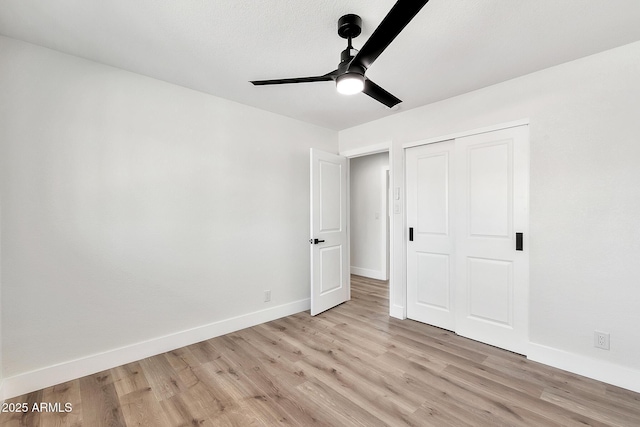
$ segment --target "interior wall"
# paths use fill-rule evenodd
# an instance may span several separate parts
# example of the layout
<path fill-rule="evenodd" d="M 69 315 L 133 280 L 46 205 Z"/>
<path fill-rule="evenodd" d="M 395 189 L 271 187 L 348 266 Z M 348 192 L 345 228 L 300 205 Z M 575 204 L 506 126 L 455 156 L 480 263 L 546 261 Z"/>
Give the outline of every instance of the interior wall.
<path fill-rule="evenodd" d="M 531 350 L 567 369 L 637 389 L 640 370 L 640 341 L 637 326 L 640 322 L 640 289 L 637 285 L 640 272 L 640 229 L 637 221 L 640 216 L 640 146 L 638 142 L 640 97 L 640 41 L 476 91 L 339 132 L 340 150 L 346 151 L 388 140 L 393 140 L 394 180 L 404 195 L 403 144 L 528 118 L 530 123 L 531 152 L 530 215 L 531 235 L 525 237 L 530 242 L 530 328 Z M 394 256 L 395 285 L 391 291 L 392 309 L 404 309 L 405 251 L 397 250 Z M 611 351 L 594 348 L 594 330 L 611 333 Z M 394 231 L 397 248 L 406 247 L 403 220 L 399 220 Z M 611 375 L 595 370 L 594 360 Z"/>
<path fill-rule="evenodd" d="M 3 400 L 2 396 L 4 395 L 3 390 L 3 382 L 4 378 L 3 367 L 3 348 L 2 343 L 3 339 L 2 326 L 3 322 L 2 321 L 4 311 L 2 308 L 2 231 L 0 226 L 0 401 Z M 0 192 L 0 225 L 2 222 L 2 195 Z"/>
<path fill-rule="evenodd" d="M 386 229 L 385 214 L 386 200 L 383 176 L 389 165 L 389 153 L 379 153 L 350 159 L 350 253 L 351 273 L 380 280 L 387 280 Z"/>
<path fill-rule="evenodd" d="M 336 132 L 170 84 L 17 41 L 0 36 L 0 193 L 2 197 L 2 297 L 5 378 L 257 311 L 309 298 L 309 147 L 337 153 Z M 264 290 L 271 290 L 271 302 L 264 303 Z"/>

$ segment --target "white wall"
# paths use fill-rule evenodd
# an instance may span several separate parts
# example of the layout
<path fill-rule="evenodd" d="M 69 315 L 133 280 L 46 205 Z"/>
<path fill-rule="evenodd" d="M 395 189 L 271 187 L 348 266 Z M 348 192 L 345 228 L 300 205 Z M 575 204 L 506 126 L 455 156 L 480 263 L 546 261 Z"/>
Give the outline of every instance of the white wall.
<path fill-rule="evenodd" d="M 309 298 L 309 147 L 337 153 L 336 132 L 131 73 L 6 38 L 0 37 L 0 192 L 2 199 L 2 294 L 5 379 L 25 373 L 278 306 L 299 307 Z M 272 302 L 263 303 L 263 290 L 272 290 Z"/>
<path fill-rule="evenodd" d="M 2 340 L 3 336 L 2 331 L 2 320 L 3 316 L 2 301 L 2 229 L 0 226 L 0 401 L 3 401 L 4 392 L 3 389 L 4 376 L 3 369 L 3 353 Z M 0 192 L 0 225 L 2 221 L 2 196 Z"/>
<path fill-rule="evenodd" d="M 640 41 L 632 44 L 561 65 L 483 89 L 339 132 L 340 150 L 345 151 L 393 140 L 395 181 L 400 188 L 404 180 L 402 144 L 526 118 L 530 119 L 531 153 L 531 247 L 530 336 L 532 342 L 529 357 L 640 391 L 640 288 L 639 284 L 640 270 L 640 142 Z M 405 262 L 403 249 L 394 254 L 395 278 L 391 295 L 392 311 L 403 312 Z M 593 336 L 595 329 L 611 333 L 611 351 L 594 349 Z M 404 224 L 400 213 L 395 231 L 395 247 L 404 248 Z"/>
<path fill-rule="evenodd" d="M 389 164 L 389 153 L 379 153 L 350 159 L 350 235 L 351 273 L 380 280 L 387 280 L 386 231 L 385 213 L 386 203 L 384 175 Z"/>

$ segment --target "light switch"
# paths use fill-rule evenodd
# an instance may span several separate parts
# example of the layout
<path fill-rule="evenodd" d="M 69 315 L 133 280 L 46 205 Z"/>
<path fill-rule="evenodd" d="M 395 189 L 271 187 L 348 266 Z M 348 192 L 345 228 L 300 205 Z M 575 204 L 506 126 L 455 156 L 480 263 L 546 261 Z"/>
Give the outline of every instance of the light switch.
<path fill-rule="evenodd" d="M 394 196 L 395 200 L 400 200 L 400 188 L 398 187 L 396 187 L 394 192 Z"/>

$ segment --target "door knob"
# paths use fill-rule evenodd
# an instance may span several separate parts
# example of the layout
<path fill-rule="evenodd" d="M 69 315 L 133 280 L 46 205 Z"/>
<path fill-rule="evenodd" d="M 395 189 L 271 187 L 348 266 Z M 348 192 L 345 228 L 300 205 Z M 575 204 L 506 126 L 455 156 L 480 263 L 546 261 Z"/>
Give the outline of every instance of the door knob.
<path fill-rule="evenodd" d="M 315 239 L 311 239 L 308 241 L 312 244 L 316 244 L 321 243 L 326 241 L 324 240 L 320 240 L 316 238 Z"/>

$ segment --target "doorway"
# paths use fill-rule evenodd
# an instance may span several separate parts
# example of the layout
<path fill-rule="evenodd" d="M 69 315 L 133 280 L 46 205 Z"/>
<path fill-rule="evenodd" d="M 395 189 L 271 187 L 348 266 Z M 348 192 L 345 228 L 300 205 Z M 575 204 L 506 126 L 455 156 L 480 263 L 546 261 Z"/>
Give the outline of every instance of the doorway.
<path fill-rule="evenodd" d="M 353 203 L 351 199 L 350 171 L 351 159 L 364 158 L 382 153 L 381 159 L 385 159 L 378 169 L 378 177 L 372 180 L 380 184 L 374 198 L 379 199 L 379 203 L 372 209 L 374 221 L 379 224 L 376 228 L 376 234 L 383 236 L 379 240 L 380 244 L 372 251 L 376 264 L 372 268 L 355 265 L 355 272 L 365 279 L 369 276 L 382 277 L 384 280 L 366 279 L 383 283 L 388 292 L 392 287 L 394 270 L 392 262 L 394 251 L 393 239 L 395 218 L 400 212 L 399 203 L 400 188 L 393 188 L 394 200 L 389 197 L 394 184 L 392 169 L 393 157 L 390 143 L 385 143 L 341 153 L 337 155 L 310 149 L 310 178 L 311 186 L 310 215 L 310 224 L 311 314 L 315 315 L 350 299 L 351 249 L 351 234 L 352 222 L 350 212 L 359 202 Z M 362 216 L 355 214 L 352 223 L 359 224 Z M 353 253 L 356 260 L 360 255 L 358 249 L 361 245 L 357 243 L 357 248 Z M 330 235 L 336 234 L 336 238 L 330 241 L 326 239 Z M 393 206 L 394 216 L 390 216 L 390 206 Z M 357 163 L 370 161 L 364 159 L 354 161 Z M 395 315 L 390 304 L 390 315 Z"/>
<path fill-rule="evenodd" d="M 390 181 L 389 152 L 383 152 L 350 158 L 349 173 L 350 247 L 350 270 L 352 274 L 382 281 L 389 281 L 390 241 L 389 237 L 390 225 Z"/>

